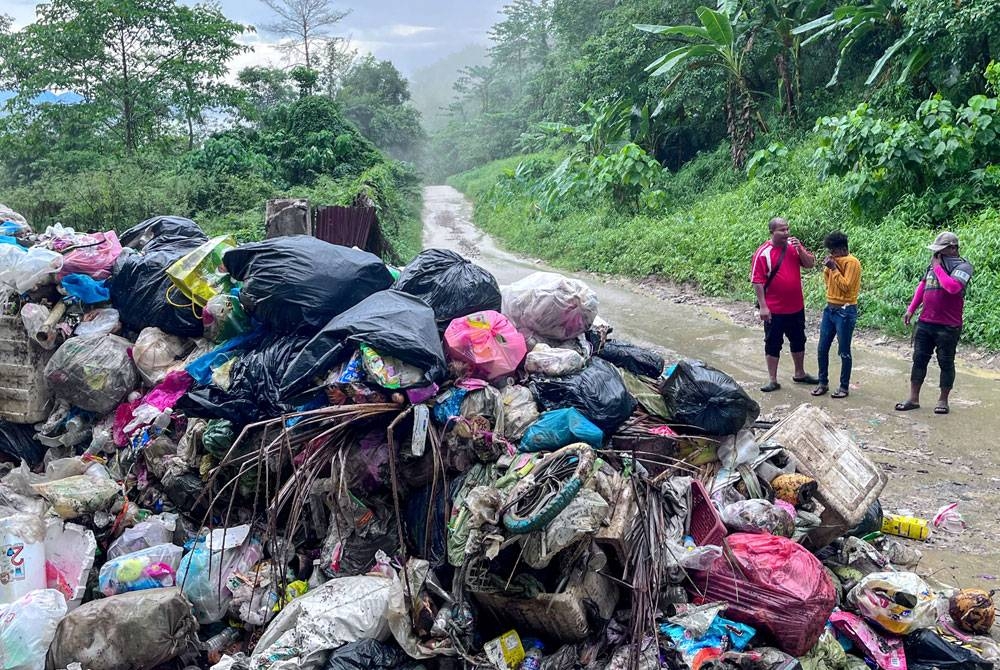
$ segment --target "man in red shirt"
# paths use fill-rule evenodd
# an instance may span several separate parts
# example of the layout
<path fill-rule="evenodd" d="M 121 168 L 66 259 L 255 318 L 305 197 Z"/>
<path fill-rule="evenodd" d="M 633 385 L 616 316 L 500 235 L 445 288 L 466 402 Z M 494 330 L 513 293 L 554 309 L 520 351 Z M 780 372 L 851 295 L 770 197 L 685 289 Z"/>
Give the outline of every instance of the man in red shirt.
<path fill-rule="evenodd" d="M 760 318 L 764 325 L 765 337 L 765 355 L 770 381 L 759 389 L 764 392 L 771 392 L 782 388 L 777 380 L 779 358 L 785 337 L 787 337 L 794 365 L 793 382 L 805 384 L 817 384 L 818 380 L 804 371 L 804 357 L 806 340 L 804 302 L 801 277 L 801 268 L 813 268 L 816 262 L 814 255 L 807 250 L 797 238 L 791 236 L 788 223 L 784 218 L 776 217 L 769 222 L 770 240 L 759 247 L 753 256 L 750 280 L 756 292 Z"/>

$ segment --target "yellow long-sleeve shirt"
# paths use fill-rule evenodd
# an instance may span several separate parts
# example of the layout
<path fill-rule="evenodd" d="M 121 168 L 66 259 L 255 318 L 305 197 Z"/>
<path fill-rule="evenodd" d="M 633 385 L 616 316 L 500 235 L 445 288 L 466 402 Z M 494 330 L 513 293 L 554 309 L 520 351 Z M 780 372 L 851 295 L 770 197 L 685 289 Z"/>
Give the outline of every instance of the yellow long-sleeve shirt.
<path fill-rule="evenodd" d="M 824 279 L 827 290 L 827 303 L 840 306 L 845 305 L 852 305 L 857 303 L 861 282 L 861 265 L 858 259 L 852 255 L 834 258 L 837 268 L 833 270 L 824 267 Z"/>

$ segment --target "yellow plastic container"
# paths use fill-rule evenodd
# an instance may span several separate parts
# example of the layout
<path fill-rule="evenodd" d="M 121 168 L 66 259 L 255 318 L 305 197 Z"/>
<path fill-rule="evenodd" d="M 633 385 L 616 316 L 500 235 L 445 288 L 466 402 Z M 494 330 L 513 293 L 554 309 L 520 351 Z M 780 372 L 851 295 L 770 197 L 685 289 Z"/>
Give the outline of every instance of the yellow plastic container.
<path fill-rule="evenodd" d="M 926 540 L 929 535 L 929 525 L 927 520 L 921 518 L 897 515 L 888 514 L 884 515 L 881 531 L 884 533 L 917 540 Z"/>
<path fill-rule="evenodd" d="M 516 670 L 525 658 L 525 652 L 519 636 L 514 629 L 485 644 L 484 651 L 491 664 L 498 670 Z"/>

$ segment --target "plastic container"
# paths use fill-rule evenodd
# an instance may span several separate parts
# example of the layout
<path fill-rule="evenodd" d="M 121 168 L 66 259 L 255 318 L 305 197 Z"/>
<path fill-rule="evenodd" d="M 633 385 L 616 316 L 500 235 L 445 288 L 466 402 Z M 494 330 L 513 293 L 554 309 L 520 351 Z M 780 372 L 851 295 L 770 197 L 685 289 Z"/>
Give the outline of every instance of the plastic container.
<path fill-rule="evenodd" d="M 520 666 L 520 670 L 541 670 L 543 655 L 543 645 L 540 640 L 533 638 L 529 638 L 522 641 L 525 648 L 525 657 Z"/>
<path fill-rule="evenodd" d="M 929 536 L 930 530 L 928 520 L 916 517 L 890 514 L 884 514 L 881 530 L 884 533 L 917 540 L 926 540 Z"/>
<path fill-rule="evenodd" d="M 0 519 L 0 604 L 12 603 L 35 590 L 46 588 L 45 551 L 45 526 L 40 518 L 30 514 L 13 514 Z"/>
<path fill-rule="evenodd" d="M 847 432 L 838 428 L 836 422 L 824 411 L 810 404 L 802 404 L 759 439 L 760 444 L 770 441 L 784 447 L 796 458 L 798 471 L 817 480 L 819 486 L 815 497 L 824 507 L 821 526 L 810 533 L 802 543 L 814 549 L 821 548 L 861 522 L 870 506 L 878 497 L 887 483 L 887 477 L 861 450 Z"/>
<path fill-rule="evenodd" d="M 202 650 L 207 653 L 216 653 L 221 652 L 229 646 L 239 640 L 240 632 L 233 628 L 229 627 L 205 641 L 202 646 Z"/>
<path fill-rule="evenodd" d="M 30 339 L 19 316 L 0 316 L 0 419 L 14 423 L 36 423 L 47 419 L 53 404 L 53 397 L 44 375 L 44 368 L 54 352 L 44 350 Z"/>
<path fill-rule="evenodd" d="M 718 512 L 712 503 L 708 493 L 703 484 L 698 480 L 692 478 L 691 487 L 691 509 L 689 533 L 698 546 L 711 545 L 720 545 L 727 534 L 727 530 Z"/>

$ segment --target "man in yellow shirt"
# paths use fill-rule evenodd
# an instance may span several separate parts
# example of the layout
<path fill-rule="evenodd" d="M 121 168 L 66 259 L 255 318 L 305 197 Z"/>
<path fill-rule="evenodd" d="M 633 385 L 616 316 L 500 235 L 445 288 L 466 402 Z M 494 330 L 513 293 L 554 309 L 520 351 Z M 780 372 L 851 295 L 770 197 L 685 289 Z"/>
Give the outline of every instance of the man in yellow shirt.
<path fill-rule="evenodd" d="M 829 389 L 829 354 L 834 338 L 838 340 L 838 354 L 841 360 L 840 385 L 830 397 L 845 398 L 849 395 L 849 387 L 852 368 L 851 342 L 857 319 L 857 303 L 861 280 L 861 265 L 857 258 L 849 253 L 847 236 L 839 231 L 828 234 L 823 243 L 829 253 L 824 260 L 824 279 L 827 291 L 827 305 L 823 312 L 818 345 L 818 374 L 819 384 L 812 392 L 813 396 L 825 395 Z"/>

